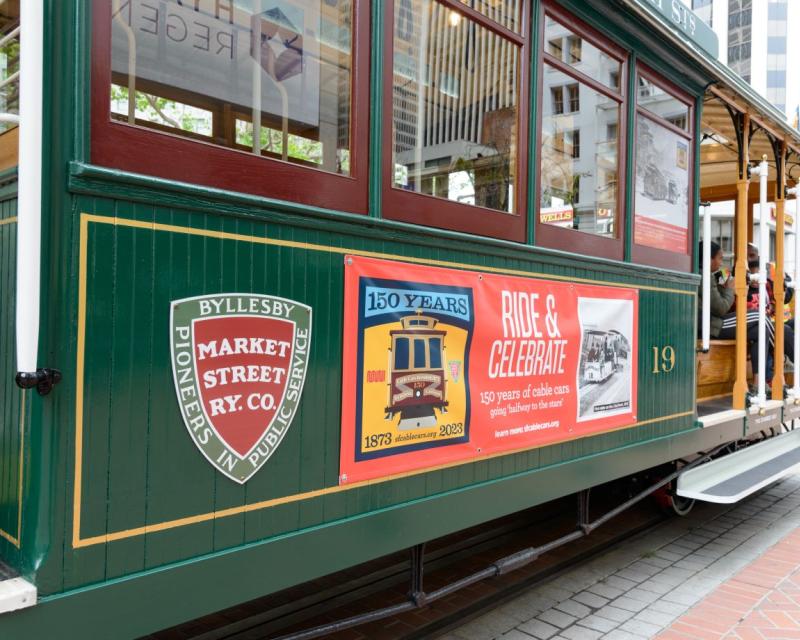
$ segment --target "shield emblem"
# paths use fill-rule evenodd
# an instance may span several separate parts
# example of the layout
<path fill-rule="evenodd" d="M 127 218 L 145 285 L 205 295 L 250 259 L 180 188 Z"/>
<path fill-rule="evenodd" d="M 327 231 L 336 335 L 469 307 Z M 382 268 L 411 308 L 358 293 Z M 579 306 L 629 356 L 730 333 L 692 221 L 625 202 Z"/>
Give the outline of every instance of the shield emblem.
<path fill-rule="evenodd" d="M 266 295 L 232 293 L 202 296 L 173 301 L 171 305 L 171 357 L 177 397 L 185 424 L 193 441 L 212 465 L 235 482 L 243 484 L 264 465 L 280 444 L 291 424 L 301 397 L 307 366 L 311 335 L 311 308 L 295 301 Z"/>

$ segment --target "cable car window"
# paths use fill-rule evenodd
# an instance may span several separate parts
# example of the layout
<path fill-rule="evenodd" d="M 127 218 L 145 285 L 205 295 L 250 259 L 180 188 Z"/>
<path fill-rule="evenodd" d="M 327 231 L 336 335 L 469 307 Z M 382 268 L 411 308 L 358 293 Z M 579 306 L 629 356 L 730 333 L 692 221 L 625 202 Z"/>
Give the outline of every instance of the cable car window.
<path fill-rule="evenodd" d="M 430 363 L 430 368 L 435 369 L 442 369 L 442 364 L 441 360 L 442 350 L 441 339 L 437 337 L 433 337 L 429 339 Z"/>
<path fill-rule="evenodd" d="M 527 145 L 519 143 L 528 134 L 524 108 L 527 98 L 524 83 L 525 37 L 518 34 L 524 3 L 519 0 L 489 1 L 390 0 L 392 30 L 385 33 L 391 47 L 384 75 L 392 81 L 386 88 L 385 139 L 391 141 L 386 150 L 384 204 L 386 217 L 405 221 L 519 240 L 524 240 L 524 185 Z"/>
<path fill-rule="evenodd" d="M 404 337 L 399 337 L 395 339 L 394 350 L 394 368 L 397 370 L 407 370 L 409 367 L 409 339 Z"/>
<path fill-rule="evenodd" d="M 557 69 L 544 64 L 545 84 L 550 84 L 549 93 L 556 98 L 543 104 L 542 124 L 540 222 L 546 224 L 611 238 L 616 238 L 618 227 L 618 188 L 617 179 L 619 164 L 618 130 L 621 116 L 621 105 L 584 83 L 570 83 L 571 78 Z M 582 142 L 592 153 L 582 155 L 579 150 Z M 575 95 L 575 99 L 569 99 L 566 90 Z"/>
<path fill-rule="evenodd" d="M 619 79 L 625 77 L 626 53 L 554 5 L 547 4 L 542 51 L 541 96 L 539 141 L 540 157 L 539 200 L 536 235 L 538 244 L 619 259 L 623 258 L 622 191 L 619 176 L 624 174 L 624 149 L 620 141 L 625 131 L 625 95 Z"/>
<path fill-rule="evenodd" d="M 289 0 L 278 2 L 267 0 L 164 2 L 141 0 L 106 0 L 95 3 L 94 55 L 99 59 L 94 67 L 95 105 L 92 110 L 95 127 L 92 152 L 94 161 L 134 171 L 194 182 L 352 211 L 366 212 L 366 140 L 354 135 L 368 101 L 367 64 L 355 52 L 368 46 L 368 9 L 350 0 Z M 152 161 L 160 155 L 176 154 L 181 162 Z M 297 170 L 313 170 L 303 178 Z M 308 179 L 314 180 L 315 189 L 308 189 Z M 106 98 L 100 103 L 103 84 Z"/>
<path fill-rule="evenodd" d="M 345 0 L 334 4 L 308 1 L 277 4 L 260 0 L 232 3 L 177 3 L 163 4 L 132 0 L 117 5 L 112 12 L 112 62 L 111 112 L 114 119 L 193 137 L 202 136 L 212 143 L 344 175 L 350 174 L 350 92 L 352 60 L 351 3 Z"/>
<path fill-rule="evenodd" d="M 691 135 L 692 111 L 690 98 L 642 66 L 637 71 L 637 107 L 635 127 L 635 161 L 634 242 L 632 253 L 634 260 L 660 266 L 688 270 L 690 266 L 689 249 L 691 245 L 690 205 L 693 183 L 694 142 Z"/>
<path fill-rule="evenodd" d="M 414 369 L 427 368 L 426 353 L 426 339 L 414 339 Z"/>

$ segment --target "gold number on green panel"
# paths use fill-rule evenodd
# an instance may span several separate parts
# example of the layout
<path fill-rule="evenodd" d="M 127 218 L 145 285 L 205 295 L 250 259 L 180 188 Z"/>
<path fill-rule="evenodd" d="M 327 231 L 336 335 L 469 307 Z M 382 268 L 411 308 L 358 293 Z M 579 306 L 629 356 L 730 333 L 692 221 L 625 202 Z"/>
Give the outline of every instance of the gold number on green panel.
<path fill-rule="evenodd" d="M 667 345 L 662 348 L 655 346 L 652 347 L 653 351 L 653 366 L 652 373 L 656 374 L 661 373 L 669 373 L 674 369 L 675 363 L 675 352 L 672 346 Z"/>

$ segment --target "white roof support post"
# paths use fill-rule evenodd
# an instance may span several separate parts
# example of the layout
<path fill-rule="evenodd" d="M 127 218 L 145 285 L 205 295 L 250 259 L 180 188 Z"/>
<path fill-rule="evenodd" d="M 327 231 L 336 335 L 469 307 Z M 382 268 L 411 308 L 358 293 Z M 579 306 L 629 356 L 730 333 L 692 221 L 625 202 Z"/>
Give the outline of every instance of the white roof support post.
<path fill-rule="evenodd" d="M 767 310 L 766 300 L 767 294 L 766 286 L 767 278 L 769 243 L 769 230 L 767 222 L 767 185 L 769 169 L 766 156 L 763 156 L 761 163 L 752 173 L 753 176 L 758 176 L 760 185 L 759 222 L 759 271 L 757 275 L 757 279 L 759 286 L 758 329 L 758 381 L 756 402 L 760 409 L 764 409 L 766 405 L 766 379 L 765 375 L 767 346 L 766 316 Z"/>
<path fill-rule="evenodd" d="M 44 0 L 26 0 L 20 3 L 20 90 L 17 239 L 16 304 L 17 384 L 24 388 L 37 387 L 40 393 L 47 393 L 60 378 L 60 372 L 37 367 L 40 308 L 40 290 L 42 187 L 42 164 L 44 9 Z"/>

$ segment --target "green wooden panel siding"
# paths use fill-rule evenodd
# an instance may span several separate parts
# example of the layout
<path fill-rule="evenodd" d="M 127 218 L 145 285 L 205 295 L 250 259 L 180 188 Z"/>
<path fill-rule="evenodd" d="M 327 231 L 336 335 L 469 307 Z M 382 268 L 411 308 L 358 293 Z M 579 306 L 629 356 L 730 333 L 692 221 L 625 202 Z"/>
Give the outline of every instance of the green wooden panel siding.
<path fill-rule="evenodd" d="M 694 295 L 694 277 L 647 270 L 634 271 L 597 259 L 564 259 L 556 253 L 512 248 L 479 251 L 475 242 L 427 242 L 401 225 L 382 222 L 366 233 L 362 225 L 293 216 L 291 220 L 268 210 L 249 218 L 155 204 L 156 198 L 115 199 L 79 196 L 73 206 L 76 229 L 80 212 L 104 217 L 87 225 L 85 366 L 83 397 L 80 538 L 88 539 L 338 485 L 344 255 L 319 249 L 278 246 L 127 226 L 125 220 L 231 233 L 247 236 L 458 263 L 467 268 L 491 267 L 567 277 L 673 289 L 679 292 L 640 290 L 638 403 L 640 421 L 693 411 Z M 262 292 L 298 300 L 314 309 L 313 342 L 303 401 L 287 436 L 265 467 L 241 488 L 213 469 L 189 439 L 176 402 L 169 357 L 169 301 L 201 294 L 230 291 Z M 64 481 L 69 488 L 64 516 L 64 589 L 75 588 L 400 505 L 682 431 L 693 425 L 693 414 L 615 432 L 394 480 L 142 535 L 72 549 L 71 469 Z M 677 363 L 670 373 L 652 374 L 652 346 L 673 346 Z M 74 458 L 74 426 L 68 418 L 70 440 L 62 454 L 69 470 Z M 64 342 L 76 344 L 75 326 L 65 326 Z M 72 284 L 73 317 L 77 317 L 77 281 Z M 65 367 L 67 377 L 74 376 L 74 355 Z M 78 236 L 75 232 L 73 261 L 77 264 Z M 75 407 L 65 408 L 70 419 Z M 476 513 L 488 506 L 475 505 Z"/>
<path fill-rule="evenodd" d="M 25 394 L 15 385 L 16 357 L 15 315 L 17 210 L 16 199 L 6 196 L 0 203 L 0 302 L 0 364 L 4 373 L 0 382 L 0 557 L 16 568 L 21 569 L 21 531 L 20 472 L 25 470 L 21 448 L 25 428 L 23 406 L 26 401 Z"/>
<path fill-rule="evenodd" d="M 79 235 L 78 215 L 82 212 L 404 256 L 455 262 L 473 269 L 487 267 L 696 291 L 696 277 L 400 224 L 380 220 L 380 117 L 371 117 L 370 219 L 100 169 L 89 165 L 89 103 L 90 3 L 47 1 L 46 79 L 45 211 L 51 212 L 43 221 L 42 364 L 62 368 L 65 380 L 46 400 L 28 393 L 32 477 L 25 500 L 23 545 L 30 543 L 29 565 L 42 594 L 56 594 L 98 583 L 110 594 L 120 587 L 132 603 L 148 590 L 149 579 L 168 585 L 153 602 L 161 626 L 331 571 L 437 535 L 552 498 L 555 490 L 572 491 L 663 460 L 674 448 L 676 457 L 703 448 L 711 430 L 692 430 L 692 415 L 557 445 L 499 457 L 237 515 L 76 549 L 72 547 Z M 92 223 L 88 234 L 86 344 L 80 534 L 86 538 L 336 485 L 338 466 L 343 287 L 342 255 Z M 188 295 L 236 290 L 260 291 L 304 301 L 314 308 L 314 339 L 304 398 L 288 436 L 270 461 L 244 488 L 231 485 L 204 460 L 189 439 L 178 410 L 169 365 L 168 301 Z M 639 420 L 692 410 L 695 321 L 694 295 L 642 291 L 640 297 L 639 348 Z M 609 9 L 607 0 L 562 0 L 563 4 L 688 91 L 699 96 L 707 79 L 628 13 Z M 176 575 L 194 571 L 186 587 L 202 582 L 215 586 L 167 611 Z M 677 361 L 670 374 L 651 374 L 652 346 L 674 345 Z M 7 446 L 8 414 L 19 416 L 18 399 L 0 411 L 0 452 Z M 0 474 L 0 527 L 5 521 L 6 495 L 13 495 L 12 477 Z M 373 70 L 371 115 L 378 116 L 383 88 Z M 7 358 L 7 327 L 5 309 L 0 310 L 0 358 Z M 13 280 L 5 265 L 7 244 L 0 244 L 0 287 Z M 371 66 L 380 69 L 383 40 L 372 38 Z M 221 577 L 226 566 L 245 568 L 246 580 Z M 237 583 L 233 593 L 215 594 L 216 583 Z M 14 549 L 0 540 L 1 557 L 14 559 Z M 189 559 L 163 574 L 152 569 Z M 444 509 L 454 514 L 446 524 L 435 516 Z M 374 20 L 383 14 L 381 3 L 372 3 Z M 530 220 L 537 196 L 530 190 Z M 113 580 L 133 574 L 148 580 Z M 330 541 L 340 553 L 322 549 Z M 278 567 L 266 577 L 263 566 Z M 530 56 L 538 56 L 535 36 Z"/>

